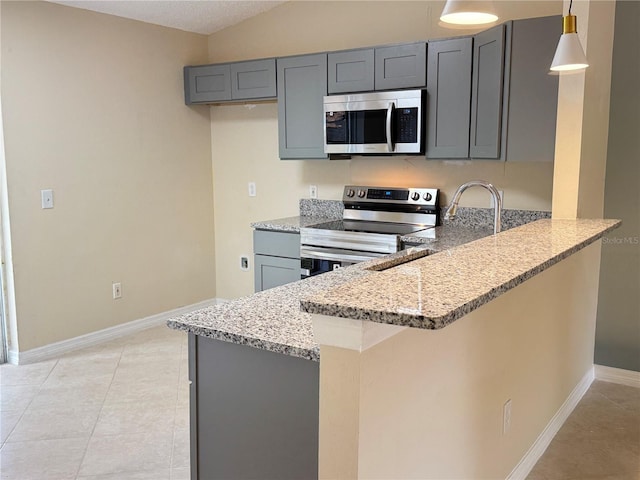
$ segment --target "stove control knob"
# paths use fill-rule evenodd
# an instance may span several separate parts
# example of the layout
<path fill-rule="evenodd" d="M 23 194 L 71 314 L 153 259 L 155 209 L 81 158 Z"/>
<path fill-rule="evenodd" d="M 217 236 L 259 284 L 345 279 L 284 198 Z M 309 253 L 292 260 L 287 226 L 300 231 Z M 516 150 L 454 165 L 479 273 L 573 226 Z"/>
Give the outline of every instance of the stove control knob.
<path fill-rule="evenodd" d="M 346 196 L 350 198 L 354 197 L 355 193 L 356 192 L 352 189 L 350 189 L 346 192 Z"/>
<path fill-rule="evenodd" d="M 431 201 L 432 199 L 432 194 L 431 194 L 427 192 L 427 193 L 424 194 L 423 197 L 425 201 Z"/>
<path fill-rule="evenodd" d="M 365 190 L 358 190 L 358 194 L 357 194 L 359 198 L 364 198 L 366 193 Z"/>
<path fill-rule="evenodd" d="M 418 201 L 420 199 L 420 195 L 419 192 L 415 192 L 411 195 L 411 199 L 414 201 Z"/>

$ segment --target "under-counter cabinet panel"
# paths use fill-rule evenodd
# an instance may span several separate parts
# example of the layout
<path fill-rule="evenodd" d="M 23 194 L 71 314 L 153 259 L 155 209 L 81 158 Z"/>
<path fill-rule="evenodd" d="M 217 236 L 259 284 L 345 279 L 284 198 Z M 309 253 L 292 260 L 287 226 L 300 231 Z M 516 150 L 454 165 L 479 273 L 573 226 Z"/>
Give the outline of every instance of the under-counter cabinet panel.
<path fill-rule="evenodd" d="M 300 253 L 300 235 L 296 233 L 279 232 L 273 231 L 255 230 L 253 239 L 254 249 L 254 287 L 256 292 L 264 290 L 300 280 L 301 276 Z"/>
<path fill-rule="evenodd" d="M 263 479 L 318 479 L 319 363 L 270 351 L 189 334 L 190 423 L 191 441 L 191 478 L 205 480 L 221 479 L 230 480 Z"/>
<path fill-rule="evenodd" d="M 471 94 L 472 64 L 472 38 L 457 39 L 429 42 L 427 59 L 427 88 L 428 92 L 427 107 L 427 143 L 426 154 L 427 158 L 469 158 L 469 129 Z"/>
<path fill-rule="evenodd" d="M 275 58 L 226 64 L 195 66 L 188 66 L 184 68 L 185 86 L 185 100 L 187 104 L 200 103 L 208 103 L 270 98 L 276 98 L 276 85 Z"/>
<path fill-rule="evenodd" d="M 278 58 L 277 63 L 277 79 L 279 154 L 281 159 L 325 159 L 329 157 L 324 152 L 323 121 L 323 98 L 327 93 L 327 54 L 315 54 L 294 57 Z"/>
<path fill-rule="evenodd" d="M 380 90 L 410 88 L 421 88 L 426 86 L 427 54 L 427 44 L 423 42 L 385 47 L 379 47 L 375 49 L 375 89 Z"/>
<path fill-rule="evenodd" d="M 301 268 L 300 259 L 285 258 L 259 255 L 254 255 L 254 263 L 255 273 L 254 284 L 256 292 L 261 291 L 301 280 Z"/>
<path fill-rule="evenodd" d="M 473 64 L 471 120 L 470 139 L 470 157 L 477 158 L 496 159 L 500 157 L 502 120 L 505 37 L 505 25 L 500 25 L 474 36 L 473 53 Z"/>
<path fill-rule="evenodd" d="M 353 92 L 374 91 L 374 49 L 362 49 L 358 50 L 330 53 L 327 55 L 328 69 L 328 94 L 338 93 Z"/>
<path fill-rule="evenodd" d="M 185 97 L 186 104 L 199 103 L 203 103 L 232 100 L 231 99 L 230 67 L 227 63 L 220 65 L 211 65 L 184 67 Z"/>

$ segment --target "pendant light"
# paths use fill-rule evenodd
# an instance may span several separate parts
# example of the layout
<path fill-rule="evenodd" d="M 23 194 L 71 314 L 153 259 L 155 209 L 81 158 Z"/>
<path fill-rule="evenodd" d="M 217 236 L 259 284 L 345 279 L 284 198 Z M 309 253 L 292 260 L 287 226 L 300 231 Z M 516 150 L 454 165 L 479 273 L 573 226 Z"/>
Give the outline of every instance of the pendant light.
<path fill-rule="evenodd" d="M 441 21 L 448 24 L 463 25 L 475 25 L 491 23 L 497 21 L 498 18 L 492 1 L 476 0 L 447 0 L 447 1 L 440 17 Z"/>
<path fill-rule="evenodd" d="M 563 32 L 561 36 L 551 65 L 550 70 L 556 72 L 565 72 L 583 70 L 589 66 L 577 34 L 577 17 L 571 14 L 572 0 L 570 0 L 568 15 L 563 17 Z"/>

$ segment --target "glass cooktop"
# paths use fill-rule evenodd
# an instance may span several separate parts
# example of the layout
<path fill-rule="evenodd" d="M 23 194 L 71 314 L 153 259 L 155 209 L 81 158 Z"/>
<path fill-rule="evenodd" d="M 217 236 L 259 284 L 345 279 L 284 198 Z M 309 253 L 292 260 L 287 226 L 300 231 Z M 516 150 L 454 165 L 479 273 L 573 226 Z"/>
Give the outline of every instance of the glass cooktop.
<path fill-rule="evenodd" d="M 362 221 L 360 220 L 336 220 L 307 227 L 308 228 L 323 230 L 368 233 L 398 235 L 406 235 L 434 227 L 426 225 L 416 225 L 395 223 Z"/>

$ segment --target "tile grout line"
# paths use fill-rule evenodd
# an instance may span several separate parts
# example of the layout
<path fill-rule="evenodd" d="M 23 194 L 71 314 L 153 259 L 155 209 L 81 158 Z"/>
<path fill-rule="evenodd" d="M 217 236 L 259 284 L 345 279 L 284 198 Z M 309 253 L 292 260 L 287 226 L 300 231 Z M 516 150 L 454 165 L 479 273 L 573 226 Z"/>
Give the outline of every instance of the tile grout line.
<path fill-rule="evenodd" d="M 120 349 L 120 354 L 118 358 L 118 361 L 113 371 L 112 375 L 111 380 L 103 398 L 99 412 L 90 434 L 81 459 L 80 461 L 74 478 L 77 480 L 80 474 L 80 471 L 86 457 L 89 445 L 92 439 L 97 425 L 99 421 L 103 411 L 107 396 L 112 385 L 115 377 L 116 372 L 120 365 L 121 360 L 124 349 L 123 345 Z"/>
<path fill-rule="evenodd" d="M 42 389 L 42 387 L 58 364 L 59 358 L 55 360 L 55 364 L 51 368 L 49 372 L 41 383 L 37 386 L 38 390 L 22 412 L 7 436 L 0 446 L 0 450 L 4 448 L 5 444 L 10 443 L 9 440 L 11 436 L 29 408 Z"/>

